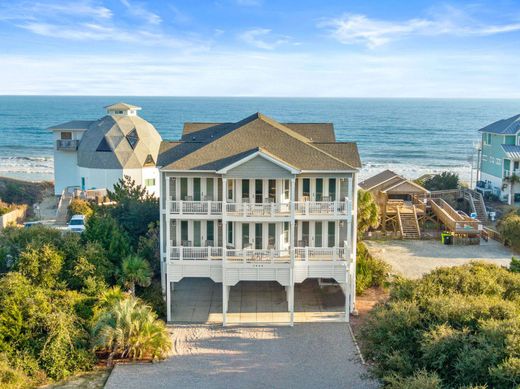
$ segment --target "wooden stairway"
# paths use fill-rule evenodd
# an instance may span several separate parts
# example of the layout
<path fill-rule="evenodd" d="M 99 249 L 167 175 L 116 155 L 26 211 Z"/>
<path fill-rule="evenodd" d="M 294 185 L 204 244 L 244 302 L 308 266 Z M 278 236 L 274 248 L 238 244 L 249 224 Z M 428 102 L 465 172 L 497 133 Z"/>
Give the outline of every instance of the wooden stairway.
<path fill-rule="evenodd" d="M 471 210 L 477 214 L 477 219 L 484 223 L 488 222 L 488 217 L 486 208 L 484 200 L 482 194 L 476 191 L 469 189 L 464 189 L 464 197 L 470 204 Z"/>
<path fill-rule="evenodd" d="M 398 214 L 399 225 L 401 233 L 403 239 L 420 239 L 421 235 L 416 210 L 414 205 L 412 210 L 402 210 L 398 209 L 397 216 Z"/>
<path fill-rule="evenodd" d="M 65 190 L 62 193 L 60 200 L 57 207 L 56 218 L 56 224 L 66 225 L 68 222 L 68 206 L 69 206 L 71 202 L 73 197 L 72 194 Z"/>

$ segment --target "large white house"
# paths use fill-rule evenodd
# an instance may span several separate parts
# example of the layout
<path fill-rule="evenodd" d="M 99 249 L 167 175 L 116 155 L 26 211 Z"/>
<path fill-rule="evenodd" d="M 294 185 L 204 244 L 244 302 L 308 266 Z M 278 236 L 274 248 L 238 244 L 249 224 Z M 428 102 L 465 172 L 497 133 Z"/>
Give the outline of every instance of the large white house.
<path fill-rule="evenodd" d="M 76 120 L 51 127 L 54 137 L 54 174 L 55 194 L 60 195 L 65 188 L 74 187 L 84 190 L 97 189 L 111 189 L 117 181 L 125 176 L 131 176 L 138 184 L 143 186 L 152 194 L 159 194 L 159 172 L 156 164 L 162 140 L 160 135 L 153 125 L 138 116 L 139 107 L 123 103 L 118 103 L 106 107 L 107 115 L 97 120 L 92 121 Z"/>
<path fill-rule="evenodd" d="M 222 283 L 223 319 L 225 326 L 230 291 L 239 281 L 276 281 L 285 287 L 291 323 L 294 319 L 294 285 L 310 278 L 333 279 L 341 286 L 346 298 L 344 321 L 348 320 L 349 314 L 354 308 L 355 295 L 356 220 L 357 176 L 361 163 L 355 143 L 336 142 L 333 125 L 328 123 L 281 123 L 258 113 L 235 123 L 185 123 L 180 141 L 162 143 L 158 161 L 160 168 L 161 246 L 163 285 L 165 289 L 168 321 L 172 321 L 172 300 L 174 284 L 187 277 L 207 277 L 218 283 Z"/>

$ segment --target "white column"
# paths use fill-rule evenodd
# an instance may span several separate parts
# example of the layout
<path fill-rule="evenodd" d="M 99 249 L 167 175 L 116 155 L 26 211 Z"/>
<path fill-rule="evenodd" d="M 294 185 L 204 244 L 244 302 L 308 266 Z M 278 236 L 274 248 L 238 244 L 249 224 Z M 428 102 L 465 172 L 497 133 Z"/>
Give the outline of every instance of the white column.
<path fill-rule="evenodd" d="M 347 280 L 345 283 L 343 288 L 345 297 L 345 319 L 344 317 L 345 322 L 349 322 L 350 320 L 350 314 L 351 310 L 350 309 L 352 297 L 350 294 L 349 282 L 347 278 Z"/>
<path fill-rule="evenodd" d="M 167 318 L 167 322 L 171 322 L 172 318 L 172 302 L 171 297 L 172 295 L 171 290 L 173 287 L 173 283 L 170 282 L 167 275 L 166 276 L 166 290 Z"/>
<path fill-rule="evenodd" d="M 293 326 L 294 324 L 294 288 L 295 290 L 294 282 L 291 274 L 291 284 L 288 288 L 288 308 L 290 316 L 290 325 Z"/>
<path fill-rule="evenodd" d="M 352 203 L 352 218 L 349 224 L 353 225 L 352 226 L 352 236 L 350 245 L 351 247 L 352 258 L 352 262 L 350 272 L 351 273 L 350 282 L 351 297 L 350 310 L 354 311 L 355 307 L 356 295 L 356 264 L 357 242 L 357 207 L 358 185 L 358 178 L 357 173 L 353 173 L 352 188 L 352 195 L 351 199 Z"/>
<path fill-rule="evenodd" d="M 166 231 L 165 224 L 167 219 L 166 214 L 167 201 L 166 196 L 165 188 L 163 188 L 163 179 L 165 179 L 164 173 L 160 173 L 159 186 L 159 191 L 161 198 L 164 198 L 166 200 L 160 202 L 161 211 L 160 214 L 160 252 L 160 259 L 161 281 L 162 293 L 165 297 L 166 289 L 165 276 L 167 267 L 166 266 L 166 259 L 164 243 L 166 239 L 165 238 Z M 168 245 L 166 242 L 166 248 Z"/>
<path fill-rule="evenodd" d="M 171 215 L 170 210 L 171 212 L 170 185 L 170 177 L 167 176 L 165 181 L 166 183 L 165 193 L 166 199 L 166 207 L 165 205 L 166 211 L 166 224 L 165 228 L 166 238 L 166 250 L 165 256 L 167 260 L 169 257 L 171 244 L 170 239 L 171 239 L 170 235 L 171 221 L 170 222 Z"/>
<path fill-rule="evenodd" d="M 222 289 L 223 293 L 223 326 L 226 326 L 227 324 L 227 318 L 228 306 L 229 296 L 230 286 L 228 286 L 223 283 Z"/>

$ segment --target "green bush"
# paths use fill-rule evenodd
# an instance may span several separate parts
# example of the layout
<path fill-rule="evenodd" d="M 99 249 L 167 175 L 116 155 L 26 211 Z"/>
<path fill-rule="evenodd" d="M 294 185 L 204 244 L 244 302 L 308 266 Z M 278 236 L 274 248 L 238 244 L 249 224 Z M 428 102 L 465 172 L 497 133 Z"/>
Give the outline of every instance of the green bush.
<path fill-rule="evenodd" d="M 83 215 L 88 219 L 94 212 L 92 207 L 88 201 L 80 199 L 73 199 L 69 205 L 68 208 L 68 214 L 69 218 L 73 216 L 78 214 Z"/>
<path fill-rule="evenodd" d="M 459 178 L 458 174 L 449 172 L 443 172 L 433 176 L 421 182 L 418 182 L 419 184 L 428 190 L 433 191 L 443 190 L 458 189 L 459 185 Z"/>
<path fill-rule="evenodd" d="M 357 249 L 356 276 L 356 293 L 361 294 L 367 289 L 373 287 L 383 287 L 386 280 L 387 275 L 390 270 L 390 266 L 383 261 L 372 257 L 362 242 L 358 242 Z"/>
<path fill-rule="evenodd" d="M 156 315 L 149 306 L 144 304 L 137 298 L 129 296 L 123 299 L 114 301 L 104 309 L 100 311 L 92 327 L 92 346 L 94 350 L 109 353 L 109 361 L 114 357 L 122 358 L 139 359 L 150 358 L 155 359 L 164 357 L 171 348 L 171 341 L 164 322 L 158 320 Z"/>
<path fill-rule="evenodd" d="M 421 387 L 458 388 L 467 387 L 512 388 L 520 384 L 519 364 L 520 346 L 520 275 L 496 266 L 482 263 L 473 263 L 464 266 L 437 269 L 419 280 L 399 280 L 391 286 L 390 298 L 385 304 L 379 305 L 370 313 L 362 330 L 363 349 L 368 359 L 374 362 L 373 372 L 386 382 L 387 387 L 417 388 Z"/>
<path fill-rule="evenodd" d="M 520 273 L 520 259 L 516 258 L 517 257 L 512 257 L 510 265 L 510 271 L 517 273 Z"/>
<path fill-rule="evenodd" d="M 505 215 L 499 220 L 497 224 L 497 228 L 499 232 L 503 238 L 506 244 L 507 244 L 516 250 L 520 250 L 520 215 L 516 212 L 513 211 Z"/>

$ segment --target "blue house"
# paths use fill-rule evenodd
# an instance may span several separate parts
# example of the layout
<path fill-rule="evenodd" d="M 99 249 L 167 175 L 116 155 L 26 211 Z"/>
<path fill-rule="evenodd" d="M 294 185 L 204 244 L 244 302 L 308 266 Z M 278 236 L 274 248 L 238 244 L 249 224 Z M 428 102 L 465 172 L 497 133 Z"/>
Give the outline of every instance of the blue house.
<path fill-rule="evenodd" d="M 496 195 L 503 201 L 506 201 L 511 204 L 514 202 L 520 202 L 520 183 L 515 183 L 514 175 L 520 176 L 520 114 L 495 122 L 479 130 L 482 134 L 482 150 L 479 163 L 480 179 L 476 189 L 489 190 Z"/>

